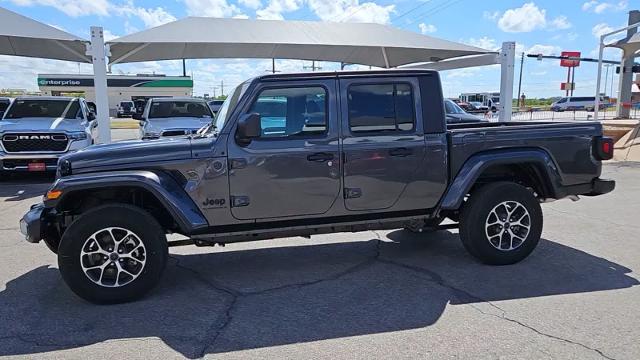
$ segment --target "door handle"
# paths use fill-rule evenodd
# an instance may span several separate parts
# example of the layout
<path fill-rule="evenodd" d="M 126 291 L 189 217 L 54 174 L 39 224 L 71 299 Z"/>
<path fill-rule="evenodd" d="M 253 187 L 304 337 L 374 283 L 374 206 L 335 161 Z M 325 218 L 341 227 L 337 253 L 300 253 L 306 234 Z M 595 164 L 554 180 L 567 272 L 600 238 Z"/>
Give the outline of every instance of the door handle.
<path fill-rule="evenodd" d="M 334 159 L 334 155 L 330 153 L 324 153 L 320 152 L 322 153 L 315 153 L 307 156 L 307 160 L 309 161 L 318 162 L 322 162 L 329 161 Z"/>
<path fill-rule="evenodd" d="M 412 155 L 413 151 L 411 149 L 402 147 L 404 148 L 396 148 L 389 150 L 389 154 L 390 156 L 401 157 L 405 157 L 411 155 Z"/>

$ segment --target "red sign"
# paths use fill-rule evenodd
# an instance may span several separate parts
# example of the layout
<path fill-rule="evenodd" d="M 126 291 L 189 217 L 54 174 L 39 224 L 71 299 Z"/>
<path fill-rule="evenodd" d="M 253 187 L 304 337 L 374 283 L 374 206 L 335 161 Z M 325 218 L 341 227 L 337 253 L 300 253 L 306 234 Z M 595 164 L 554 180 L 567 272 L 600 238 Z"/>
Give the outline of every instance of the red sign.
<path fill-rule="evenodd" d="M 560 66 L 563 67 L 577 67 L 580 65 L 580 61 L 578 60 L 561 59 Z M 569 51 L 563 51 L 561 54 L 562 57 L 579 57 L 581 56 L 581 52 Z"/>
<path fill-rule="evenodd" d="M 561 90 L 574 90 L 575 88 L 575 84 L 573 83 L 563 83 L 565 82 L 561 83 Z"/>

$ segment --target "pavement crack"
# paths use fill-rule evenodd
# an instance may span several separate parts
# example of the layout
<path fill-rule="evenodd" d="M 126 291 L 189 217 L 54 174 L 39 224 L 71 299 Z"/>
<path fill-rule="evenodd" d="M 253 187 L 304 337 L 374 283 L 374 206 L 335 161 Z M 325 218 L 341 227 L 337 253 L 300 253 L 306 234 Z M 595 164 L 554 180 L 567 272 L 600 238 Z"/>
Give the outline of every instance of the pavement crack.
<path fill-rule="evenodd" d="M 386 259 L 379 259 L 379 261 L 386 264 L 393 265 L 410 270 L 428 275 L 433 281 L 439 285 L 452 291 L 457 298 L 467 303 L 474 309 L 484 315 L 492 316 L 512 323 L 518 325 L 536 333 L 544 337 L 576 346 L 578 346 L 590 351 L 594 352 L 606 359 L 615 360 L 615 359 L 607 355 L 602 351 L 596 348 L 593 348 L 579 342 L 546 333 L 519 320 L 508 317 L 507 312 L 497 305 L 488 300 L 475 295 L 470 292 L 447 283 L 440 275 L 433 271 L 415 266 L 400 263 Z M 497 310 L 500 314 L 494 314 L 484 311 L 473 304 L 475 303 L 483 303 L 488 305 Z"/>
<path fill-rule="evenodd" d="M 195 357 L 200 358 L 205 356 L 209 350 L 213 348 L 218 339 L 232 322 L 234 309 L 241 298 L 269 293 L 279 291 L 310 286 L 328 281 L 336 280 L 349 274 L 353 273 L 373 264 L 378 260 L 380 255 L 382 242 L 378 233 L 373 255 L 368 259 L 330 276 L 311 281 L 285 285 L 252 292 L 244 292 L 228 288 L 206 278 L 196 270 L 180 263 L 180 259 L 171 255 L 168 256 L 176 261 L 176 266 L 195 275 L 198 280 L 206 285 L 231 297 L 231 299 L 226 307 L 224 319 L 221 323 L 214 321 L 204 334 L 214 333 L 207 339 L 203 340 L 203 345 Z"/>

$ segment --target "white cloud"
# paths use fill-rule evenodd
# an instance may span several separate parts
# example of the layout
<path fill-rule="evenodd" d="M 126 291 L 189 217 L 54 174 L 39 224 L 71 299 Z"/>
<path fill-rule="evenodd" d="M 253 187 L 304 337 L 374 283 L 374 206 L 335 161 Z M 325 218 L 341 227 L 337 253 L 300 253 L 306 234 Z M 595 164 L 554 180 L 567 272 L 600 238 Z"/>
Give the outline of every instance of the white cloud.
<path fill-rule="evenodd" d="M 109 12 L 110 4 L 108 0 L 9 0 L 14 4 L 18 6 L 24 6 L 28 7 L 35 6 L 45 6 L 52 7 L 62 12 L 71 17 L 76 17 L 92 15 L 105 16 L 109 16 Z"/>
<path fill-rule="evenodd" d="M 105 41 L 109 41 L 114 39 L 120 37 L 120 35 L 117 35 L 113 34 L 110 30 L 106 29 L 105 28 L 103 32 L 104 40 Z"/>
<path fill-rule="evenodd" d="M 437 27 L 435 25 L 431 24 L 420 23 L 418 26 L 422 34 L 433 33 L 437 31 Z"/>
<path fill-rule="evenodd" d="M 531 54 L 553 55 L 559 55 L 562 51 L 560 47 L 559 46 L 549 45 L 536 44 L 524 52 Z"/>
<path fill-rule="evenodd" d="M 261 0 L 239 0 L 239 3 L 248 8 L 255 9 L 261 8 L 262 4 Z"/>
<path fill-rule="evenodd" d="M 497 11 L 484 11 L 483 14 L 483 18 L 491 21 L 495 21 L 500 17 L 501 13 L 502 12 L 495 10 Z"/>
<path fill-rule="evenodd" d="M 546 18 L 546 10 L 539 8 L 534 2 L 524 4 L 523 7 L 506 10 L 498 21 L 498 26 L 502 31 L 511 33 L 526 32 L 530 32 L 538 29 L 557 30 L 563 30 L 572 27 L 572 25 L 566 16 L 562 15 L 549 20 Z"/>
<path fill-rule="evenodd" d="M 600 14 L 604 12 L 609 9 L 613 11 L 624 11 L 628 6 L 628 0 L 622 0 L 617 2 L 609 2 L 594 0 L 590 1 L 586 2 L 582 5 L 582 10 L 588 12 L 592 12 L 596 14 Z"/>
<path fill-rule="evenodd" d="M 567 29 L 572 27 L 572 24 L 567 20 L 569 19 L 565 16 L 558 16 L 551 21 L 549 25 L 551 30 L 560 30 Z"/>
<path fill-rule="evenodd" d="M 262 9 L 256 11 L 257 19 L 278 20 L 283 20 L 284 18 L 283 13 L 287 12 L 291 12 L 299 9 L 302 4 L 302 0 L 269 0 L 269 1 L 266 7 Z"/>
<path fill-rule="evenodd" d="M 499 48 L 500 48 L 500 46 L 495 39 L 491 38 L 484 36 L 486 37 L 476 38 L 470 38 L 467 40 L 461 40 L 462 42 L 466 44 L 484 49 L 491 50 L 495 50 Z"/>
<path fill-rule="evenodd" d="M 183 0 L 186 6 L 186 11 L 188 15 L 193 16 L 222 17 L 230 17 L 241 12 L 239 8 L 234 4 L 230 4 L 225 0 Z"/>
<path fill-rule="evenodd" d="M 79 73 L 89 74 L 93 72 L 90 64 L 79 64 L 74 62 L 10 56 L 4 56 L 0 55 L 0 78 L 2 78 L 2 88 L 23 89 L 30 91 L 38 91 L 37 80 L 37 74 L 42 73 L 64 73 L 75 74 Z"/>
<path fill-rule="evenodd" d="M 139 18 L 144 23 L 145 27 L 154 27 L 176 20 L 176 17 L 163 8 L 161 7 L 151 8 L 135 7 L 132 2 L 130 2 L 123 6 L 115 9 L 118 14 L 133 18 Z"/>
<path fill-rule="evenodd" d="M 538 8 L 534 2 L 524 4 L 523 7 L 507 10 L 498 21 L 498 25 L 501 30 L 512 33 L 519 32 L 530 32 L 539 28 L 544 28 L 546 24 L 546 10 Z"/>
<path fill-rule="evenodd" d="M 371 2 L 360 3 L 360 0 L 337 0 L 333 1 L 319 0 L 308 0 L 308 6 L 320 19 L 325 21 L 346 22 L 365 22 L 387 24 L 390 22 L 390 15 L 395 12 L 395 5 L 390 5 L 384 6 Z"/>
<path fill-rule="evenodd" d="M 592 29 L 592 34 L 597 38 L 598 38 L 604 34 L 614 31 L 615 30 L 606 23 L 600 23 L 595 25 Z"/>

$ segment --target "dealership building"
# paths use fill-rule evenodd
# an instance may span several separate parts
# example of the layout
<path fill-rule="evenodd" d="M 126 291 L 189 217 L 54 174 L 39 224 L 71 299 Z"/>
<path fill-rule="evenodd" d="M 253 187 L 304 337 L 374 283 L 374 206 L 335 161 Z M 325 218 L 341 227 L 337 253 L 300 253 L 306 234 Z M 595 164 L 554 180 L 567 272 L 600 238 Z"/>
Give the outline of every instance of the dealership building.
<path fill-rule="evenodd" d="M 114 116 L 117 104 L 121 101 L 132 101 L 157 97 L 190 97 L 193 93 L 193 79 L 188 76 L 173 76 L 140 74 L 135 76 L 127 75 L 107 75 L 107 82 L 110 114 Z M 39 74 L 37 80 L 40 92 L 44 95 L 51 96 L 81 96 L 92 102 L 95 102 L 95 95 L 93 75 L 61 74 Z"/>

